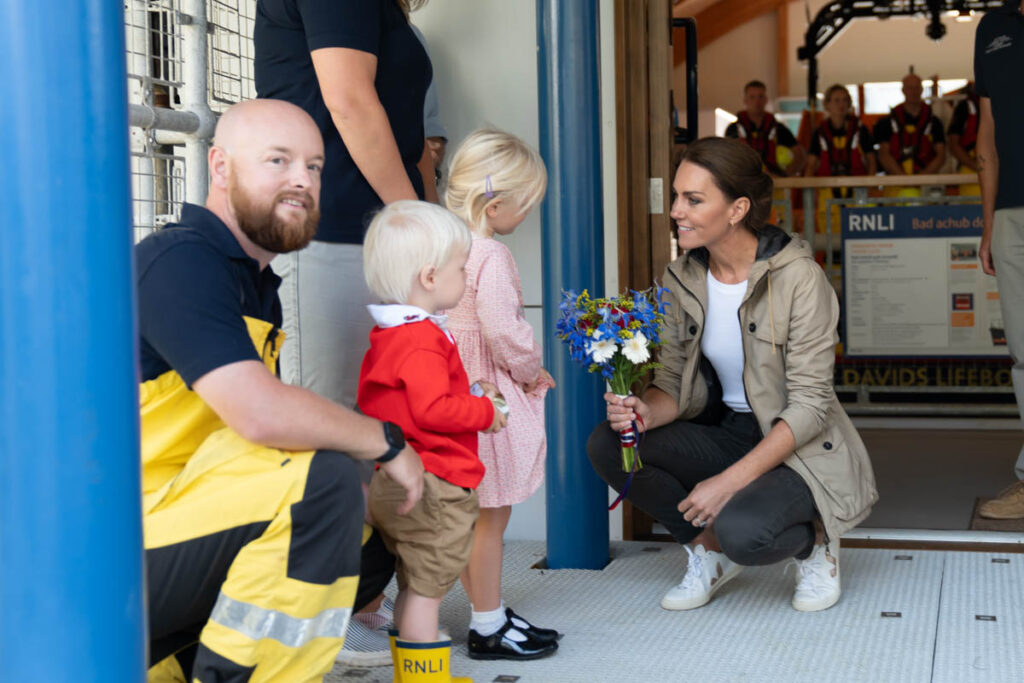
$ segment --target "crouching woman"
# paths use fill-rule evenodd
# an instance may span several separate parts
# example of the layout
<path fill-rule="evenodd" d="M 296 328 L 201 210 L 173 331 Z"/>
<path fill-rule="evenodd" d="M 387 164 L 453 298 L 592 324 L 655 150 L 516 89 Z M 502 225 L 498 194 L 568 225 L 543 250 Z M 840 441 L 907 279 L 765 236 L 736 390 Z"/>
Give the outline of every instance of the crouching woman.
<path fill-rule="evenodd" d="M 622 399 L 606 393 L 608 421 L 598 426 L 588 441 L 588 454 L 597 473 L 620 492 L 628 475 L 622 471 L 617 432 L 635 422 L 644 435 L 641 447 L 643 466 L 634 476 L 626 499 L 662 523 L 689 555 L 685 575 L 661 600 L 663 609 L 684 610 L 702 606 L 744 566 L 765 565 L 795 557 L 798 567 L 793 607 L 804 612 L 830 608 L 840 597 L 839 536 L 865 518 L 878 497 L 866 448 L 834 393 L 833 378 L 838 300 L 807 244 L 768 224 L 773 185 L 757 154 L 738 141 L 710 137 L 690 145 L 675 175 L 672 211 L 683 255 L 669 265 L 663 279 L 669 304 L 659 361 L 663 364 L 643 394 Z"/>

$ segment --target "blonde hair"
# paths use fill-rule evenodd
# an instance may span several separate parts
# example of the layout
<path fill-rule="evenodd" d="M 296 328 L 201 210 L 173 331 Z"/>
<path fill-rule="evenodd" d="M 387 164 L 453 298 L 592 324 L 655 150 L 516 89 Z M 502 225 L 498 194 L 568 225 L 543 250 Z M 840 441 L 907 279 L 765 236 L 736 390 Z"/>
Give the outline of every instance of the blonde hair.
<path fill-rule="evenodd" d="M 461 144 L 451 159 L 445 202 L 448 209 L 464 220 L 475 232 L 486 226 L 486 206 L 501 197 L 513 202 L 525 213 L 532 209 L 543 199 L 547 184 L 547 172 L 539 153 L 516 136 L 494 129 L 480 129 L 470 134 Z"/>
<path fill-rule="evenodd" d="M 401 200 L 385 206 L 372 220 L 363 243 L 363 259 L 364 275 L 369 289 L 385 303 L 407 303 L 413 282 L 426 265 L 441 269 L 457 254 L 468 253 L 471 247 L 472 237 L 465 224 L 452 213 L 437 205 L 421 201 Z"/>

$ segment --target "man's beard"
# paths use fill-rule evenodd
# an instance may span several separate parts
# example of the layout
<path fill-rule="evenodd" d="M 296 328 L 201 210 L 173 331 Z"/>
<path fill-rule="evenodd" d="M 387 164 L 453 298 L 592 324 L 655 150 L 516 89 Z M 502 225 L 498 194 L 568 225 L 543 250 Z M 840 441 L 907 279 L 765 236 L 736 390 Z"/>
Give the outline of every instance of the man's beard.
<path fill-rule="evenodd" d="M 313 197 L 307 192 L 281 192 L 275 195 L 269 203 L 260 202 L 258 197 L 254 197 L 246 193 L 237 183 L 237 176 L 232 175 L 229 181 L 229 198 L 240 228 L 251 241 L 263 249 L 276 254 L 288 253 L 305 247 L 314 237 L 320 216 L 319 210 L 314 205 Z M 300 201 L 307 207 L 307 218 L 303 221 L 282 219 L 276 214 L 276 210 L 281 201 L 290 198 Z"/>

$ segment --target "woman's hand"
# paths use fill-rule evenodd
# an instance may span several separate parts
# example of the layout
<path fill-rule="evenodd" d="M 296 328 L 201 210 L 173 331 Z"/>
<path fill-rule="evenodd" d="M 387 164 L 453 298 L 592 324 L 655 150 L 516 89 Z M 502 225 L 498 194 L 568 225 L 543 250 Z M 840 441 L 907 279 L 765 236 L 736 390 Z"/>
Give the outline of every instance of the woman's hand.
<path fill-rule="evenodd" d="M 697 527 L 704 527 L 712 524 L 726 504 L 740 488 L 727 473 L 723 472 L 698 483 L 687 497 L 679 503 L 678 510 L 683 513 L 684 519 Z"/>
<path fill-rule="evenodd" d="M 643 432 L 650 421 L 651 410 L 649 405 L 638 397 L 632 396 L 621 398 L 612 392 L 608 392 L 603 395 L 607 405 L 607 418 L 611 428 L 617 432 L 621 431 L 631 426 L 636 420 L 638 431 Z"/>
<path fill-rule="evenodd" d="M 550 389 L 554 389 L 556 385 L 553 378 L 547 370 L 543 368 L 541 368 L 536 379 L 531 382 L 522 385 L 524 392 L 528 394 L 531 393 L 539 387 L 546 384 Z"/>

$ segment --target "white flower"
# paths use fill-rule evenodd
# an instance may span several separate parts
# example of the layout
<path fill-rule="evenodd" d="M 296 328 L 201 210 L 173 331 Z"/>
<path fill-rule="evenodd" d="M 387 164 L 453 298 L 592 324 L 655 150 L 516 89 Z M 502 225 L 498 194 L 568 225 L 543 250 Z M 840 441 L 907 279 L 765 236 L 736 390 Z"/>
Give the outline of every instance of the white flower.
<path fill-rule="evenodd" d="M 625 341 L 623 352 L 624 356 L 631 362 L 636 365 L 646 362 L 650 357 L 650 353 L 647 338 L 640 332 L 636 332 L 632 338 Z"/>
<path fill-rule="evenodd" d="M 614 338 L 600 340 L 601 332 L 596 330 L 593 339 L 590 343 L 588 348 L 588 352 L 595 363 L 605 363 L 611 360 L 617 350 L 617 345 Z"/>

